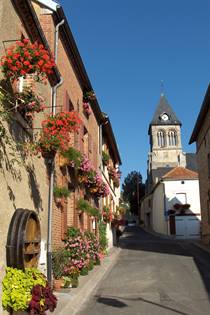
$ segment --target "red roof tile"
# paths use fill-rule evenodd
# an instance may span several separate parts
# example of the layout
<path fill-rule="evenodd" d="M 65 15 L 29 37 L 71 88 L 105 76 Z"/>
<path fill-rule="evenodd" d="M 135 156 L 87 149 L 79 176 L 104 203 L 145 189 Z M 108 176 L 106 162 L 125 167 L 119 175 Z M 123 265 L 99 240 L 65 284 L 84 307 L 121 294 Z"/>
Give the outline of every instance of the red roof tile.
<path fill-rule="evenodd" d="M 198 173 L 190 170 L 183 167 L 176 167 L 167 173 L 161 178 L 166 179 L 197 179 L 198 177 Z"/>

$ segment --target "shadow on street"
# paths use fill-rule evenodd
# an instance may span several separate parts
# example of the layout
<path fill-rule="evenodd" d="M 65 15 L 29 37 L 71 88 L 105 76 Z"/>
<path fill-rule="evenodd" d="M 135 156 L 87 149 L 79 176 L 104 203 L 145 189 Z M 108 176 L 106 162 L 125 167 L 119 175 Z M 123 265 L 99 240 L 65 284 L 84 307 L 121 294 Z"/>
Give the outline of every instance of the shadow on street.
<path fill-rule="evenodd" d="M 120 247 L 123 249 L 142 251 L 163 253 L 171 255 L 175 255 L 192 257 L 199 272 L 201 276 L 207 292 L 210 298 L 210 254 L 195 246 L 192 241 L 180 240 L 172 240 L 153 235 L 144 231 L 144 230 L 137 226 L 134 227 L 126 227 L 123 236 L 120 240 Z"/>

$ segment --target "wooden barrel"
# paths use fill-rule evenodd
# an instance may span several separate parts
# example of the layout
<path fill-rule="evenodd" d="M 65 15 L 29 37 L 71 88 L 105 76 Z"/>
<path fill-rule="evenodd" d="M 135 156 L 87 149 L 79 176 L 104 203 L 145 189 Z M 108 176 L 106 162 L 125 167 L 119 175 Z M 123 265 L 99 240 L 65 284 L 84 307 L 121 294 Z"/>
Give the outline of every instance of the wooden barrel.
<path fill-rule="evenodd" d="M 14 267 L 14 268 L 23 269 L 26 267 L 37 267 L 40 253 L 40 246 L 41 238 L 40 223 L 37 215 L 34 211 L 26 209 L 17 209 L 14 213 L 10 223 L 7 239 L 6 252 L 7 262 L 7 266 Z"/>

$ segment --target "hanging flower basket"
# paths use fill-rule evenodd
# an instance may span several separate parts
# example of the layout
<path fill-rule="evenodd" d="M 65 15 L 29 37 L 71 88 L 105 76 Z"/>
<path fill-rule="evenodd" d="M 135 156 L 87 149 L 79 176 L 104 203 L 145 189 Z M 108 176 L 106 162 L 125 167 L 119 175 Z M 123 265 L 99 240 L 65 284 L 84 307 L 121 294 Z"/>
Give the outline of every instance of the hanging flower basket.
<path fill-rule="evenodd" d="M 33 93 L 32 90 L 27 90 L 22 93 L 16 94 L 17 104 L 17 110 L 28 123 L 32 126 L 32 122 L 36 113 L 38 113 L 43 112 L 46 106 L 45 105 L 44 99 L 40 96 Z"/>
<path fill-rule="evenodd" d="M 10 78 L 12 82 L 22 76 L 25 78 L 29 74 L 35 74 L 34 79 L 40 82 L 45 81 L 48 75 L 52 73 L 52 70 L 55 65 L 55 63 L 53 59 L 50 55 L 48 51 L 46 50 L 42 44 L 35 43 L 31 44 L 29 39 L 24 39 L 17 42 L 12 46 L 6 50 L 6 55 L 1 58 L 1 69 L 5 76 L 5 77 Z"/>
<path fill-rule="evenodd" d="M 70 133 L 79 131 L 81 120 L 76 112 L 60 112 L 54 116 L 50 115 L 46 120 L 42 121 L 42 131 L 36 144 L 36 148 L 38 152 L 45 155 L 49 152 L 65 151 L 68 148 L 70 140 Z"/>

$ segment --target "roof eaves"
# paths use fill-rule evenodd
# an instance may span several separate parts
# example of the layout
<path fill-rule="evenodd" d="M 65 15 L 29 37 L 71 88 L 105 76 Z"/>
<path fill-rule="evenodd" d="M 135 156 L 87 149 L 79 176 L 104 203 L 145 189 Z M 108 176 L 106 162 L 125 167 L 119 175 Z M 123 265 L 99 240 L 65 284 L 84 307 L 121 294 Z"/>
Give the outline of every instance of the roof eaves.
<path fill-rule="evenodd" d="M 50 53 L 51 51 L 45 36 L 42 30 L 41 26 L 34 9 L 31 3 L 31 1 L 27 0 L 11 0 L 14 7 L 22 22 L 29 37 L 32 41 L 38 41 L 44 45 L 47 49 Z M 49 80 L 51 85 L 53 86 L 60 82 L 61 78 L 61 76 L 57 68 L 58 67 L 54 67 L 53 72 L 53 74 L 49 75 Z"/>
<path fill-rule="evenodd" d="M 108 116 L 105 117 L 107 123 L 102 123 L 102 128 L 107 135 L 107 136 L 109 139 L 110 145 L 111 143 L 112 150 L 116 160 L 119 165 L 122 165 L 122 163 L 118 147 L 113 131 L 112 126 L 110 120 Z"/>
<path fill-rule="evenodd" d="M 69 24 L 62 7 L 58 7 L 57 11 L 53 13 L 53 16 L 56 24 L 60 22 L 60 21 L 64 19 L 65 23 L 61 26 L 60 31 L 60 37 L 62 40 L 64 45 L 70 61 L 74 69 L 82 90 L 86 91 L 90 91 L 93 90 L 91 83 L 87 74 L 86 70 L 79 52 L 75 41 L 72 33 L 70 29 Z M 100 124 L 103 118 L 101 110 L 97 100 L 96 98 L 95 100 L 91 101 L 91 106 L 95 116 L 99 124 Z"/>
<path fill-rule="evenodd" d="M 203 120 L 204 120 L 207 113 L 210 107 L 210 85 L 209 83 L 203 102 L 201 108 L 196 121 L 193 131 L 190 138 L 189 144 L 191 144 L 196 141 L 198 135 L 201 128 L 203 124 Z"/>
<path fill-rule="evenodd" d="M 58 2 L 50 0 L 32 0 L 39 3 L 46 7 L 48 9 L 53 10 L 51 11 L 56 11 L 60 6 L 60 4 Z"/>
<path fill-rule="evenodd" d="M 173 177 L 166 177 L 162 178 L 162 181 L 169 181 L 173 180 L 173 181 L 188 180 L 198 180 L 198 176 L 192 177 L 193 178 L 182 176 L 184 177 L 180 176 L 179 178 Z"/>

